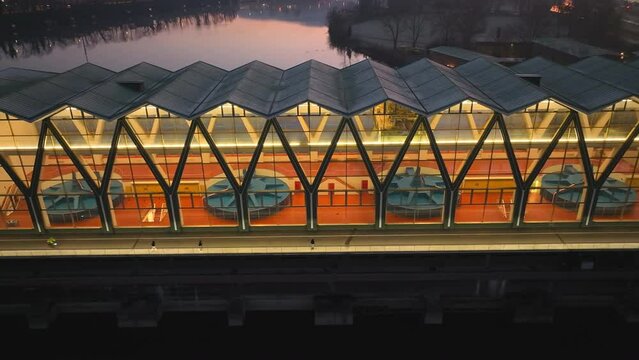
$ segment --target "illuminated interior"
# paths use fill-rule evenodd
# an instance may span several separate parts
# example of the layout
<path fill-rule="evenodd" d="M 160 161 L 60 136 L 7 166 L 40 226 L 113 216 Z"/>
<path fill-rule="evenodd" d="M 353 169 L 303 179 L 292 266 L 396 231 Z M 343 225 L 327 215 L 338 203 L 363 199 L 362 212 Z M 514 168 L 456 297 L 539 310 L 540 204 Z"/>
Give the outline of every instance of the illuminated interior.
<path fill-rule="evenodd" d="M 188 120 L 147 104 L 117 121 L 106 121 L 69 106 L 53 114 L 47 127 L 42 121 L 26 122 L 2 113 L 2 155 L 26 191 L 36 185 L 36 202 L 31 204 L 3 166 L 1 170 L 2 229 L 34 229 L 34 215 L 49 229 L 70 228 L 101 229 L 106 218 L 113 228 L 172 228 L 172 216 L 179 218 L 180 228 L 233 228 L 253 226 L 315 226 L 376 225 L 381 215 L 384 225 L 443 224 L 451 192 L 457 192 L 452 221 L 456 224 L 512 223 L 517 215 L 514 211 L 518 191 L 528 190 L 521 223 L 580 222 L 586 211 L 586 193 L 593 183 L 587 180 L 587 166 L 592 166 L 593 181 L 599 180 L 637 121 L 638 103 L 630 98 L 595 113 L 570 116 L 570 109 L 549 99 L 499 120 L 498 113 L 470 99 L 427 117 L 389 100 L 348 118 L 307 101 L 270 120 L 228 103 L 207 112 L 197 120 Z M 592 212 L 594 222 L 635 221 L 639 219 L 637 204 L 639 142 L 633 143 L 607 177 L 618 181 L 603 182 L 602 192 L 613 187 L 616 198 L 600 194 Z M 577 124 L 582 128 L 587 159 L 582 155 Z M 386 188 L 384 201 L 378 201 L 380 190 Z M 606 208 L 605 203 L 613 200 L 617 205 Z M 171 205 L 177 209 L 176 215 L 171 215 Z M 507 144 L 515 157 L 511 160 Z M 553 138 L 558 140 L 550 150 Z"/>

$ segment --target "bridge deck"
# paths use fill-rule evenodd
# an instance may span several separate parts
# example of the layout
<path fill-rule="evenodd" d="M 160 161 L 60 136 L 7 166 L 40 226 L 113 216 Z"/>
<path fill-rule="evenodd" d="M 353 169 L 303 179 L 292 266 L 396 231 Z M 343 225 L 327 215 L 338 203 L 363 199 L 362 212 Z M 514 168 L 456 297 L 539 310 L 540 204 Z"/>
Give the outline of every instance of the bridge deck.
<path fill-rule="evenodd" d="M 0 236 L 0 257 L 63 256 L 116 256 L 209 254 L 214 255 L 245 254 L 294 254 L 410 252 L 472 252 L 608 250 L 639 249 L 639 230 L 629 228 L 616 230 L 584 230 L 471 231 L 440 232 L 436 231 L 390 231 L 381 233 L 373 231 L 323 231 L 315 233 L 290 231 L 274 233 L 182 234 L 157 234 L 85 235 L 73 234 L 56 236 L 59 245 L 55 247 L 46 244 L 46 237 L 34 236 Z M 311 246 L 311 239 L 316 243 Z M 154 240 L 155 248 L 151 247 Z"/>

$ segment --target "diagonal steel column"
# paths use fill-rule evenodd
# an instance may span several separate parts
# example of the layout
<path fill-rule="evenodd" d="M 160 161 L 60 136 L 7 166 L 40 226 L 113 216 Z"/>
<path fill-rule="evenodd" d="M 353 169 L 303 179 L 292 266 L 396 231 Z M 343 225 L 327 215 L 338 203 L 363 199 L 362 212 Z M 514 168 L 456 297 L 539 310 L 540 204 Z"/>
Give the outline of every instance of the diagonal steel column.
<path fill-rule="evenodd" d="M 343 116 L 335 132 L 335 134 L 327 150 L 322 163 L 321 163 L 311 187 L 312 192 L 307 197 L 312 203 L 311 205 L 313 210 L 312 215 L 314 216 L 310 220 L 310 225 L 313 230 L 317 227 L 318 201 L 318 193 L 320 185 L 326 171 L 334 153 L 337 147 L 337 145 L 346 125 L 347 118 Z"/>
<path fill-rule="evenodd" d="M 455 221 L 455 214 L 459 198 L 459 189 L 470 168 L 481 150 L 487 138 L 497 122 L 498 116 L 495 112 L 487 124 L 477 143 L 471 151 L 455 180 L 452 184 L 450 195 L 449 207 L 446 212 L 447 216 L 445 226 L 449 228 L 454 227 Z"/>
<path fill-rule="evenodd" d="M 372 163 L 361 138 L 353 122 L 352 118 L 348 118 L 347 123 L 357 147 L 359 153 L 364 163 L 370 178 L 373 183 L 375 194 L 375 227 L 379 229 L 383 228 L 384 218 L 384 213 L 385 205 L 383 202 L 384 196 L 382 186 Z"/>
<path fill-rule="evenodd" d="M 509 163 L 516 184 L 516 188 L 513 199 L 513 205 L 511 211 L 511 221 L 513 226 L 517 227 L 522 223 L 516 218 L 516 214 L 519 214 L 518 209 L 521 204 L 520 201 L 524 193 L 524 180 L 518 165 L 516 156 L 506 125 L 503 114 L 499 114 L 497 121 L 501 133 Z"/>
<path fill-rule="evenodd" d="M 223 171 L 226 177 L 233 188 L 238 194 L 239 192 L 240 186 L 235 176 L 227 164 L 223 155 L 217 146 L 206 128 L 202 122 L 201 118 L 197 118 L 192 121 L 195 121 L 200 131 L 207 143 L 211 151 L 214 155 Z"/>
<path fill-rule="evenodd" d="M 303 187 L 306 191 L 310 190 L 311 185 L 308 180 L 291 146 L 287 139 L 283 130 L 278 122 L 277 118 L 273 118 L 272 124 L 273 128 L 277 134 L 292 165 L 298 177 L 301 182 Z"/>
<path fill-rule="evenodd" d="M 35 214 L 36 224 L 35 222 L 36 227 L 39 232 L 45 232 L 45 221 L 43 215 L 43 211 L 38 196 L 39 179 L 44 159 L 44 154 L 46 142 L 47 128 L 47 123 L 43 121 L 41 127 L 38 141 L 38 145 L 34 162 L 34 169 L 32 173 L 31 182 L 27 199 L 30 209 L 37 213 Z"/>
<path fill-rule="evenodd" d="M 433 131 L 427 118 L 423 118 L 423 124 L 434 156 L 444 182 L 446 187 L 444 203 L 444 213 L 442 219 L 443 228 L 447 229 L 452 226 L 452 210 L 454 206 L 452 201 L 453 197 L 452 182 L 442 155 L 440 150 L 437 144 L 435 136 Z"/>
<path fill-rule="evenodd" d="M 169 218 L 171 225 L 171 229 L 174 231 L 180 231 L 180 225 L 179 214 L 175 212 L 174 200 L 170 194 L 170 189 L 166 181 L 155 165 L 151 156 L 146 151 L 143 145 L 135 133 L 126 119 L 123 119 L 122 124 L 124 131 L 132 140 L 138 151 L 145 161 L 164 193 L 167 204 L 167 208 L 169 211 Z"/>
<path fill-rule="evenodd" d="M 181 216 L 179 197 L 179 192 L 178 194 L 179 187 L 183 174 L 183 172 L 187 162 L 191 147 L 191 142 L 192 142 L 197 125 L 195 121 L 191 121 L 187 134 L 184 147 L 181 154 L 176 167 L 176 171 L 173 178 L 173 182 L 170 187 L 169 195 L 172 199 L 171 203 L 173 207 L 172 211 L 177 215 L 180 214 Z M 182 223 L 180 221 L 179 225 L 180 229 L 182 227 Z"/>
<path fill-rule="evenodd" d="M 598 191 L 597 191 L 595 183 L 594 172 L 590 159 L 581 122 L 578 116 L 575 116 L 574 123 L 578 141 L 578 145 L 585 173 L 587 187 L 585 196 L 583 204 L 578 207 L 583 209 L 581 220 L 582 226 L 588 226 L 592 215 L 590 212 L 594 210 L 594 208 L 587 205 L 592 203 Z"/>
<path fill-rule="evenodd" d="M 191 145 L 197 125 L 195 121 L 191 121 L 187 134 L 183 151 L 180 155 L 180 158 L 176 167 L 176 171 L 173 178 L 173 182 L 170 188 L 170 192 L 173 194 L 177 193 L 178 188 L 182 178 L 184 169 L 186 166 L 191 147 Z"/>
<path fill-rule="evenodd" d="M 585 203 L 586 211 L 584 214 L 585 221 L 582 222 L 583 225 L 588 226 L 592 223 L 598 199 L 598 195 L 606 181 L 623 158 L 626 152 L 630 149 L 634 142 L 636 137 L 639 136 L 639 122 L 637 122 L 628 135 L 619 149 L 614 155 L 607 166 L 601 174 L 599 179 L 595 179 L 595 183 L 592 187 L 592 193 Z"/>
<path fill-rule="evenodd" d="M 405 141 L 395 159 L 391 165 L 385 179 L 381 184 L 380 190 L 376 192 L 376 227 L 381 229 L 386 223 L 387 202 L 388 188 L 391 182 L 402 162 L 404 157 L 408 151 L 411 143 L 423 122 L 423 116 L 418 115 L 417 119 L 406 137 Z"/>
<path fill-rule="evenodd" d="M 215 143 L 211 135 L 208 131 L 199 117 L 193 120 L 196 124 L 207 143 L 211 152 L 213 153 L 231 186 L 234 192 L 236 206 L 238 225 L 241 221 L 241 227 L 243 228 L 246 226 L 244 220 L 244 210 L 242 202 L 242 197 L 240 191 L 240 186 L 235 176 L 227 164 L 223 155 Z"/>
<path fill-rule="evenodd" d="M 266 140 L 270 131 L 273 119 L 268 119 L 266 122 L 248 167 L 245 172 L 243 181 L 240 187 L 240 208 L 239 207 L 241 218 L 241 230 L 246 231 L 250 231 L 250 212 L 248 202 L 248 190 L 254 174 Z"/>
<path fill-rule="evenodd" d="M 382 190 L 386 191 L 391 183 L 392 179 L 396 173 L 402 162 L 404 157 L 408 151 L 413 140 L 423 122 L 424 116 L 423 118 L 420 114 L 414 124 L 409 133 L 396 158 L 389 169 L 386 178 L 382 184 Z"/>
<path fill-rule="evenodd" d="M 453 190 L 457 191 L 460 187 L 477 156 L 481 150 L 488 136 L 489 136 L 498 120 L 499 114 L 495 112 L 487 124 L 477 143 L 473 148 L 468 156 L 455 180 L 452 185 Z"/>
<path fill-rule="evenodd" d="M 113 211 L 111 205 L 112 204 L 109 193 L 110 183 L 117 154 L 117 149 L 124 119 L 118 119 L 114 128 L 114 133 L 111 140 L 111 144 L 102 176 L 102 180 L 100 189 L 100 197 L 105 204 L 109 204 L 109 208 Z M 109 215 L 109 219 L 111 228 L 115 228 L 115 222 L 113 218 L 113 212 Z"/>
<path fill-rule="evenodd" d="M 38 228 L 37 224 L 42 224 L 42 220 L 40 217 L 41 213 L 39 207 L 35 208 L 29 198 L 29 189 L 20 178 L 10 165 L 8 161 L 5 159 L 4 155 L 0 154 L 0 167 L 4 169 L 7 174 L 11 179 L 19 190 L 24 198 L 25 198 L 30 217 L 35 229 L 39 229 Z"/>
<path fill-rule="evenodd" d="M 563 136 L 576 115 L 575 111 L 571 111 L 569 115 L 564 120 L 561 126 L 556 132 L 547 148 L 543 152 L 535 166 L 529 175 L 527 179 L 524 179 L 524 189 L 519 200 L 518 214 L 516 212 L 516 226 L 519 226 L 524 223 L 525 213 L 526 208 L 531 187 L 538 175 L 556 147 L 559 141 Z"/>
<path fill-rule="evenodd" d="M 279 123 L 277 118 L 273 118 L 272 125 L 279 138 L 290 161 L 304 190 L 305 196 L 306 224 L 309 230 L 313 230 L 315 225 L 312 221 L 314 208 L 313 205 L 315 200 L 312 196 L 311 186 L 291 146 L 286 137 L 284 132 Z"/>
<path fill-rule="evenodd" d="M 62 147 L 64 152 L 71 160 L 78 171 L 87 183 L 96 198 L 98 210 L 102 225 L 102 229 L 107 232 L 112 232 L 110 216 L 110 209 L 108 203 L 103 201 L 103 199 L 100 195 L 100 190 L 95 182 L 91 177 L 81 160 L 73 151 L 62 135 L 50 120 L 51 119 L 45 119 L 48 128 L 52 135 Z"/>

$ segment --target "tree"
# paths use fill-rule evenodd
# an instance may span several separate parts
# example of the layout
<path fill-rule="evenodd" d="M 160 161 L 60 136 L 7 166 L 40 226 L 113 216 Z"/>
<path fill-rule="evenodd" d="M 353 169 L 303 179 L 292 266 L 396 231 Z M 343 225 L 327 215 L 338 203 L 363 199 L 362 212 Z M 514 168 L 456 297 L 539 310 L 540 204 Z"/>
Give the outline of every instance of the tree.
<path fill-rule="evenodd" d="M 404 17 L 399 13 L 392 13 L 383 17 L 381 20 L 383 26 L 390 35 L 393 43 L 393 49 L 396 50 L 397 48 L 399 37 L 404 27 Z"/>
<path fill-rule="evenodd" d="M 406 27 L 410 34 L 412 47 L 416 48 L 419 40 L 423 34 L 426 28 L 427 24 L 427 18 L 426 14 L 419 12 L 413 12 L 407 16 L 406 22 Z"/>
<path fill-rule="evenodd" d="M 553 0 L 537 0 L 536 2 L 529 4 L 521 15 L 521 18 L 524 30 L 524 39 L 533 39 L 541 35 L 542 30 L 547 27 L 550 22 L 550 10 Z"/>
<path fill-rule="evenodd" d="M 571 26 L 570 30 L 572 35 L 578 37 L 586 39 L 592 42 L 604 45 L 608 43 L 610 39 L 616 40 L 619 38 L 619 34 L 621 27 L 620 15 L 618 11 L 619 8 L 616 0 L 573 0 L 574 7 L 569 15 L 571 19 Z"/>
<path fill-rule="evenodd" d="M 487 8 L 488 3 L 484 1 L 470 0 L 458 0 L 450 2 L 454 3 L 454 9 L 457 14 L 457 20 L 455 23 L 455 30 L 459 33 L 463 46 L 469 46 L 473 36 L 478 33 L 483 29 L 488 7 Z"/>
<path fill-rule="evenodd" d="M 456 10 L 453 1 L 441 0 L 435 4 L 435 8 L 439 9 L 439 12 L 435 16 L 434 26 L 433 30 L 437 30 L 441 33 L 442 39 L 443 44 L 449 45 L 454 38 L 454 30 L 458 15 Z"/>
<path fill-rule="evenodd" d="M 380 0 L 360 0 L 359 3 L 358 9 L 359 9 L 360 14 L 366 15 L 376 13 L 380 8 Z"/>

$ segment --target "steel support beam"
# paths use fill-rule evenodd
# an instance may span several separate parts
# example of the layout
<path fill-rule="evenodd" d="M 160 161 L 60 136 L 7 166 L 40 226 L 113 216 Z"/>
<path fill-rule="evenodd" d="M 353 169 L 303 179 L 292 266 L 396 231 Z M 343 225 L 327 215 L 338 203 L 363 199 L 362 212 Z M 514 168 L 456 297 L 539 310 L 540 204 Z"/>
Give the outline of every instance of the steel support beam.
<path fill-rule="evenodd" d="M 373 183 L 375 194 L 375 228 L 381 229 L 384 224 L 384 215 L 383 215 L 385 207 L 383 200 L 384 196 L 381 183 L 368 154 L 358 131 L 354 123 L 352 118 L 348 118 L 347 124 L 350 130 L 358 150 L 367 170 L 369 177 Z"/>
<path fill-rule="evenodd" d="M 520 226 L 521 222 L 517 217 L 519 213 L 520 202 L 521 196 L 524 191 L 524 180 L 518 165 L 515 152 L 511 142 L 510 136 L 507 130 L 506 124 L 503 115 L 499 114 L 497 121 L 500 130 L 511 169 L 516 184 L 516 188 L 513 199 L 513 205 L 511 211 L 511 220 L 514 227 Z"/>
<path fill-rule="evenodd" d="M 443 216 L 442 218 L 444 230 L 452 227 L 452 210 L 454 206 L 452 200 L 453 199 L 452 192 L 453 185 L 444 160 L 435 138 L 434 133 L 427 118 L 423 118 L 423 123 L 429 142 L 432 151 L 446 187 L 444 202 Z"/>
<path fill-rule="evenodd" d="M 388 190 L 393 178 L 394 177 L 410 147 L 410 145 L 424 120 L 420 114 L 407 136 L 389 170 L 384 180 L 381 184 L 380 190 L 376 192 L 376 228 L 382 229 L 386 223 L 387 202 Z"/>
<path fill-rule="evenodd" d="M 30 217 L 35 229 L 38 229 L 37 225 L 39 222 L 42 223 L 38 215 L 40 210 L 39 211 L 39 207 L 34 207 L 34 206 L 29 196 L 30 195 L 30 191 L 20 177 L 18 176 L 5 158 L 4 155 L 0 154 L 0 165 L 11 179 L 19 190 L 26 201 L 27 206 Z"/>
<path fill-rule="evenodd" d="M 588 226 L 592 215 L 590 212 L 594 210 L 594 207 L 589 207 L 588 204 L 592 203 L 592 199 L 596 196 L 598 190 L 595 185 L 594 172 L 590 159 L 581 122 L 576 115 L 574 123 L 578 140 L 578 144 L 585 173 L 587 187 L 583 205 L 578 206 L 586 210 L 582 212 L 581 225 L 584 226 Z"/>
<path fill-rule="evenodd" d="M 298 160 L 294 151 L 290 145 L 276 117 L 272 121 L 273 128 L 277 134 L 290 161 L 298 178 L 300 181 L 304 190 L 305 196 L 306 224 L 307 229 L 311 230 L 315 229 L 316 223 L 313 222 L 313 216 L 315 200 L 312 196 L 312 191 L 311 186 Z"/>
<path fill-rule="evenodd" d="M 252 179 L 257 167 L 259 159 L 272 124 L 272 119 L 268 119 L 265 124 L 248 167 L 245 172 L 242 184 L 240 186 L 239 207 L 238 218 L 241 219 L 240 223 L 242 231 L 250 231 L 250 211 L 248 201 L 248 190 Z M 243 216 L 240 218 L 239 215 Z"/>
<path fill-rule="evenodd" d="M 175 205 L 172 197 L 170 193 L 170 188 L 167 182 L 155 165 L 151 156 L 145 150 L 144 146 L 127 121 L 123 118 L 122 125 L 124 130 L 132 140 L 138 151 L 145 161 L 164 193 L 167 204 L 167 209 L 169 213 L 169 220 L 171 225 L 171 229 L 176 232 L 181 229 L 180 223 L 179 212 L 175 212 Z"/>
<path fill-rule="evenodd" d="M 100 190 L 84 166 L 82 161 L 73 151 L 62 135 L 50 120 L 51 119 L 45 119 L 44 121 L 52 135 L 62 147 L 64 152 L 70 159 L 78 171 L 87 183 L 96 198 L 98 210 L 102 226 L 103 231 L 109 233 L 113 231 L 111 224 L 110 213 L 110 207 L 107 200 L 106 203 L 100 195 Z"/>
<path fill-rule="evenodd" d="M 320 227 L 317 225 L 318 205 L 318 192 L 321 182 L 336 149 L 340 138 L 346 125 L 347 118 L 343 117 L 336 130 L 334 138 L 332 140 L 330 145 L 327 150 L 323 160 L 318 170 L 315 178 L 312 184 L 312 192 L 309 197 L 312 201 L 313 210 L 312 213 L 311 224 L 315 224 L 315 228 Z"/>
<path fill-rule="evenodd" d="M 477 143 L 471 151 L 452 185 L 452 188 L 449 197 L 450 202 L 448 204 L 449 207 L 446 212 L 447 213 L 447 217 L 445 225 L 448 228 L 454 227 L 455 221 L 455 214 L 458 202 L 459 202 L 459 190 L 463 181 L 483 146 L 485 141 L 491 132 L 497 122 L 499 115 L 495 112 L 488 122 Z"/>
<path fill-rule="evenodd" d="M 36 229 L 41 233 L 46 231 L 44 224 L 45 224 L 42 211 L 38 197 L 38 189 L 40 181 L 40 175 L 44 159 L 44 155 L 46 142 L 47 128 L 47 122 L 42 122 L 38 141 L 38 145 L 34 162 L 34 166 L 32 174 L 31 183 L 27 200 L 30 204 L 30 209 L 33 209 L 36 220 Z"/>
<path fill-rule="evenodd" d="M 240 185 L 225 160 L 223 155 L 215 143 L 211 135 L 199 117 L 193 120 L 197 125 L 200 131 L 207 143 L 211 152 L 213 153 L 217 161 L 234 191 L 235 198 L 237 209 L 237 218 L 239 227 L 243 229 L 247 228 L 247 225 L 244 219 L 246 218 L 245 213 L 245 209 L 243 206 L 240 191 Z"/>
<path fill-rule="evenodd" d="M 195 121 L 191 121 L 187 134 L 184 147 L 180 156 L 173 179 L 173 181 L 169 189 L 170 189 L 169 197 L 171 198 L 171 202 L 169 205 L 173 207 L 172 212 L 176 214 L 181 214 L 180 209 L 179 194 L 178 192 L 184 169 L 187 163 L 187 162 L 191 147 L 191 145 L 197 125 Z M 181 228 L 182 224 L 180 222 L 179 227 Z"/>
<path fill-rule="evenodd" d="M 559 141 L 563 137 L 571 122 L 575 122 L 575 118 L 578 118 L 575 112 L 571 111 L 553 137 L 549 145 L 544 151 L 533 169 L 526 180 L 524 178 L 524 190 L 522 191 L 518 209 L 516 222 L 520 224 L 524 224 L 525 212 L 531 187 L 547 161 L 556 147 Z"/>
<path fill-rule="evenodd" d="M 605 183 L 625 154 L 631 147 L 636 137 L 639 136 L 639 121 L 632 129 L 618 150 L 614 155 L 607 166 L 600 175 L 599 179 L 595 179 L 595 183 L 592 193 L 585 203 L 586 208 L 583 225 L 590 226 L 594 218 L 599 193 Z"/>

